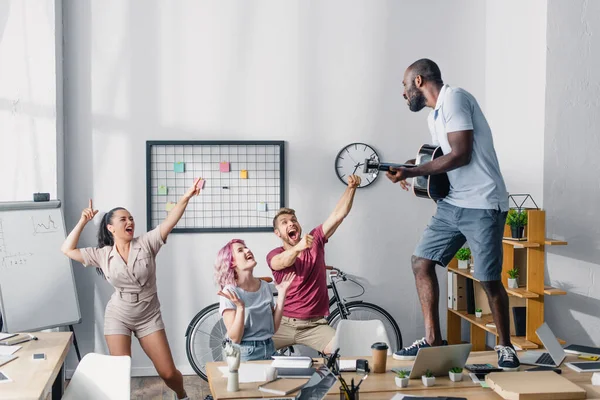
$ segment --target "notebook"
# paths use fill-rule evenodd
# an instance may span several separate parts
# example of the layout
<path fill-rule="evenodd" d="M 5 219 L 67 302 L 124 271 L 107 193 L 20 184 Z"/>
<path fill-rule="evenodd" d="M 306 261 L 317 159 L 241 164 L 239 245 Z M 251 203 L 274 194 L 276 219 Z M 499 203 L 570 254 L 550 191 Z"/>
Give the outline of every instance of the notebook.
<path fill-rule="evenodd" d="M 9 346 L 17 344 L 31 340 L 36 340 L 38 339 L 34 336 L 29 334 L 18 334 L 18 335 L 10 337 L 10 338 L 4 340 L 0 340 L 0 345 L 5 345 Z"/>
<path fill-rule="evenodd" d="M 286 395 L 299 390 L 308 382 L 308 379 L 303 380 L 293 379 L 285 379 L 277 378 L 258 387 L 259 391 L 270 393 L 278 395 Z"/>
<path fill-rule="evenodd" d="M 589 355 L 593 356 L 595 355 L 600 356 L 600 348 L 580 345 L 572 344 L 564 348 L 564 351 L 567 353 L 581 355 Z"/>
<path fill-rule="evenodd" d="M 16 333 L 0 333 L 0 341 L 13 337 L 17 335 Z"/>
<path fill-rule="evenodd" d="M 315 368 L 278 368 L 277 371 L 278 378 L 308 378 L 312 377 L 315 371 Z"/>
<path fill-rule="evenodd" d="M 271 366 L 278 368 L 307 368 L 311 367 L 313 363 L 313 358 L 306 356 L 272 356 L 273 360 Z"/>

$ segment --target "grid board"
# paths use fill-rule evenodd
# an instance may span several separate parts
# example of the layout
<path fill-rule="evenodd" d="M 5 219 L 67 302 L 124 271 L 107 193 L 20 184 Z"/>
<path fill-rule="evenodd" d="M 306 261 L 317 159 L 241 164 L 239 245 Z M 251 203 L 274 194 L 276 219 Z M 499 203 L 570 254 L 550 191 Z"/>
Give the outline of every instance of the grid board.
<path fill-rule="evenodd" d="M 147 230 L 153 229 L 161 223 L 168 214 L 168 207 L 174 205 L 194 182 L 196 178 L 203 178 L 204 184 L 199 195 L 190 201 L 182 217 L 172 232 L 255 232 L 272 231 L 272 219 L 279 208 L 284 206 L 284 141 L 146 141 L 147 178 Z M 222 171 L 223 163 L 228 163 L 229 172 Z M 242 176 L 246 170 L 246 179 Z"/>

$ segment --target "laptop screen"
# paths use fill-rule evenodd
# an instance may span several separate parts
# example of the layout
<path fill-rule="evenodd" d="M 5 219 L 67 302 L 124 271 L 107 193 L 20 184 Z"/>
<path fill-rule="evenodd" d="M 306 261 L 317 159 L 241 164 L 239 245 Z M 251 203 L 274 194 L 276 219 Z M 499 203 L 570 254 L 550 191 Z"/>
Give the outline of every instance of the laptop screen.
<path fill-rule="evenodd" d="M 561 364 L 564 359 L 566 355 L 563 348 L 547 324 L 548 323 L 543 323 L 536 331 L 539 338 L 557 366 Z"/>

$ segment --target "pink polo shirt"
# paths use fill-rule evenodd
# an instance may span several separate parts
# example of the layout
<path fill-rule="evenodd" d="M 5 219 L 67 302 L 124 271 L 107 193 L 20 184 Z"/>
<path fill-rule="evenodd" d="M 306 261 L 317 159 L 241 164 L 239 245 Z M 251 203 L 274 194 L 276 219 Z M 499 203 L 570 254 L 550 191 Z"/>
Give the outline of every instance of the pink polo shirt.
<path fill-rule="evenodd" d="M 285 251 L 283 247 L 274 248 L 267 256 L 267 263 L 272 270 L 275 281 L 280 283 L 284 275 L 293 271 L 297 274 L 288 291 L 283 312 L 284 316 L 292 318 L 307 319 L 325 316 L 329 315 L 329 300 L 327 287 L 326 268 L 324 252 L 324 247 L 328 240 L 325 236 L 321 224 L 310 232 L 314 239 L 310 249 L 306 249 L 299 254 L 292 266 L 278 271 L 271 268 L 271 261 L 273 257 Z"/>

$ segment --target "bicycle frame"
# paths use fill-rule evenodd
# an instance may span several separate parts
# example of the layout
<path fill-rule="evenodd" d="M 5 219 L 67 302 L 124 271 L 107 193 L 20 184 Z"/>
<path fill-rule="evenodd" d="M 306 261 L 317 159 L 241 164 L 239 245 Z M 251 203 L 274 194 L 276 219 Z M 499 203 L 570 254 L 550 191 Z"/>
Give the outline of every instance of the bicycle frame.
<path fill-rule="evenodd" d="M 345 299 L 342 298 L 339 293 L 336 284 L 336 280 L 346 281 L 345 274 L 338 269 L 332 267 L 332 271 L 336 271 L 335 275 L 329 273 L 329 278 L 330 282 L 327 286 L 328 289 L 332 289 L 333 293 L 333 299 L 330 299 L 330 305 L 335 303 L 339 311 L 342 319 L 348 319 L 349 313 L 345 303 Z"/>

